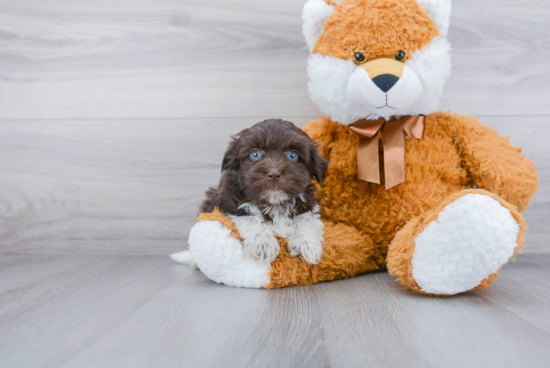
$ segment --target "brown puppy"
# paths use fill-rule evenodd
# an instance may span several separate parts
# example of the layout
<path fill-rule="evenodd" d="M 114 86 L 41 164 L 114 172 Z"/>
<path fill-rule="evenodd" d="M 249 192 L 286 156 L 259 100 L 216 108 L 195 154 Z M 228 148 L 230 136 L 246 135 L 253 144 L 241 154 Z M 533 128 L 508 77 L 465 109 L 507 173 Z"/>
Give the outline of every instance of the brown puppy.
<path fill-rule="evenodd" d="M 312 179 L 316 179 L 319 184 L 323 182 L 328 163 L 318 152 L 316 143 L 292 123 L 281 120 L 266 120 L 233 136 L 223 160 L 222 169 L 222 177 L 218 188 L 210 188 L 206 194 L 207 198 L 201 206 L 200 212 L 211 212 L 216 208 L 230 216 L 243 240 L 243 251 L 251 258 L 270 263 L 276 258 L 280 250 L 276 236 L 287 239 L 290 253 L 299 256 L 310 264 L 318 263 L 322 253 L 323 225 L 320 219 L 319 208 Z"/>

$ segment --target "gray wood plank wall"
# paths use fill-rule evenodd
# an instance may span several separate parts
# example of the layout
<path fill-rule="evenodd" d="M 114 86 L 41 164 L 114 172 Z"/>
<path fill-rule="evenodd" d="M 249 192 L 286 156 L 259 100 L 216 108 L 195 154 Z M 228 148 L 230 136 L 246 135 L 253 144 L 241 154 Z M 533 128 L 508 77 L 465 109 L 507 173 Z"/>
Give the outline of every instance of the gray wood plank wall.
<path fill-rule="evenodd" d="M 322 115 L 308 98 L 305 68 L 308 53 L 301 32 L 301 9 L 305 0 L 223 0 L 62 1 L 0 0 L 0 253 L 49 253 L 82 252 L 140 254 L 163 254 L 183 248 L 204 190 L 218 181 L 221 158 L 229 136 L 258 121 L 273 117 L 285 118 L 303 126 L 309 120 Z M 545 0 L 455 0 L 450 38 L 453 44 L 454 73 L 447 86 L 443 109 L 479 117 L 507 137 L 537 163 L 542 187 L 526 216 L 530 226 L 526 252 L 548 252 L 545 220 L 550 214 L 550 129 L 547 124 L 550 119 L 550 3 Z"/>

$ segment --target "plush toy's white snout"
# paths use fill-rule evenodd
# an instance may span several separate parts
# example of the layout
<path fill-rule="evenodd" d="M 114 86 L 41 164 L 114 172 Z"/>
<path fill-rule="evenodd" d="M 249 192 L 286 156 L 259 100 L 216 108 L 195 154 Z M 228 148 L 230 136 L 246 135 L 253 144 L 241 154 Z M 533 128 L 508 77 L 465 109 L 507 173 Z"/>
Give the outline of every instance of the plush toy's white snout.
<path fill-rule="evenodd" d="M 395 115 L 399 115 L 404 111 L 411 107 L 421 97 L 423 90 L 421 82 L 417 74 L 409 67 L 404 63 L 390 59 L 383 58 L 371 61 L 357 67 L 350 77 L 347 86 L 347 92 L 348 98 L 374 115 L 388 118 Z"/>

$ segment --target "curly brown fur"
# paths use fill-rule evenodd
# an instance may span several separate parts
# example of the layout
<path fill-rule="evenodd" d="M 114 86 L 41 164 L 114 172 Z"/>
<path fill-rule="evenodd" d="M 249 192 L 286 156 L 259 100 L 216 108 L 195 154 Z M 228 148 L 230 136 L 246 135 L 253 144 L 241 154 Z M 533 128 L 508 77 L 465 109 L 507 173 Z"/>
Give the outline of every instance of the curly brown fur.
<path fill-rule="evenodd" d="M 218 187 L 209 189 L 206 193 L 206 198 L 199 211 L 203 213 L 211 212 L 216 208 L 227 215 L 243 216 L 248 214 L 243 204 L 254 204 L 261 209 L 269 221 L 269 212 L 291 209 L 289 215 L 298 215 L 312 210 L 317 203 L 313 178 L 319 183 L 323 182 L 328 163 L 318 152 L 317 143 L 292 123 L 282 120 L 267 120 L 257 124 L 234 135 L 223 158 L 221 179 Z M 281 174 L 279 179 L 269 179 L 269 174 L 274 170 Z M 260 151 L 261 159 L 253 160 L 250 155 L 255 151 Z M 299 158 L 294 162 L 289 157 L 289 152 L 295 152 Z"/>

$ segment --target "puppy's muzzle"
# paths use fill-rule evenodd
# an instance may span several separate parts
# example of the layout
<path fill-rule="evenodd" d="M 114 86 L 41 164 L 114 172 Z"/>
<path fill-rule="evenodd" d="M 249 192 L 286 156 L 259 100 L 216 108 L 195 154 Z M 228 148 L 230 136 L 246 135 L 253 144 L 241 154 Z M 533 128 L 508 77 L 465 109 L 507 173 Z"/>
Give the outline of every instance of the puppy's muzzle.
<path fill-rule="evenodd" d="M 368 74 L 374 84 L 381 90 L 386 93 L 400 80 L 403 75 L 405 63 L 389 58 L 380 58 L 368 62 L 364 64 L 360 65 Z"/>

